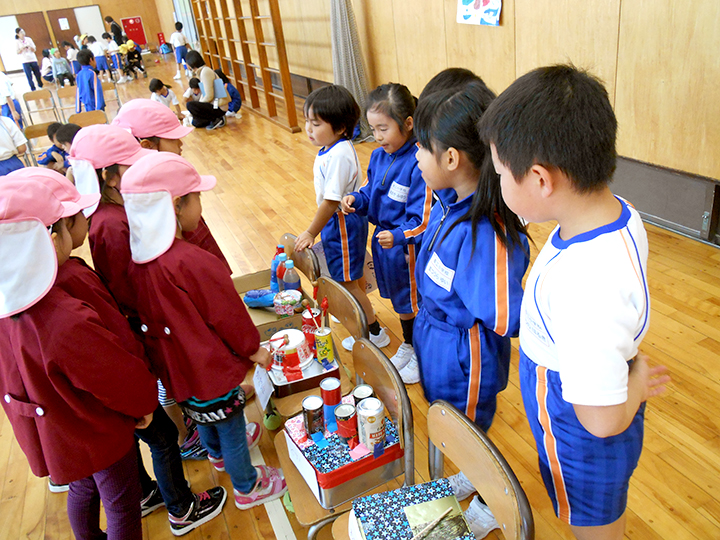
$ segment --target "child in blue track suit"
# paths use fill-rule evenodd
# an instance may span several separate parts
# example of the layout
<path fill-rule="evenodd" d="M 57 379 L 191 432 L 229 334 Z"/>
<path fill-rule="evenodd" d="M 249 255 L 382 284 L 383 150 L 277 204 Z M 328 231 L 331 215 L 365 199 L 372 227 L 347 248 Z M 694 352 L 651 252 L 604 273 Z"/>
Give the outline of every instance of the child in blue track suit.
<path fill-rule="evenodd" d="M 81 66 L 81 69 L 76 78 L 77 89 L 76 98 L 76 113 L 80 113 L 83 107 L 86 111 L 101 110 L 105 110 L 105 103 L 103 91 L 100 80 L 93 67 L 95 60 L 92 52 L 87 49 L 79 51 L 77 58 Z"/>
<path fill-rule="evenodd" d="M 478 128 L 484 140 L 490 143 L 495 168 L 500 177 L 503 198 L 511 208 L 528 221 L 539 222 L 554 220 L 558 223 L 535 260 L 529 276 L 521 312 L 519 376 L 524 405 L 539 454 L 540 471 L 557 516 L 568 524 L 578 539 L 616 540 L 624 537 L 628 486 L 642 449 L 645 400 L 663 392 L 669 379 L 663 366 L 650 368 L 644 355 L 637 352 L 649 325 L 650 303 L 647 280 L 648 242 L 640 216 L 627 202 L 613 195 L 608 185 L 615 170 L 617 122 L 607 93 L 600 80 L 571 66 L 541 67 L 519 78 L 492 103 Z"/>
<path fill-rule="evenodd" d="M 432 204 L 432 193 L 423 180 L 415 155 L 416 149 L 412 117 L 417 101 L 405 86 L 395 83 L 381 85 L 369 94 L 366 105 L 367 118 L 376 140 L 381 147 L 373 151 L 367 173 L 367 182 L 359 190 L 345 197 L 342 202 L 343 212 L 368 216 L 370 222 L 376 225 L 372 240 L 372 253 L 379 292 L 382 297 L 391 299 L 394 309 L 400 316 L 404 340 L 391 360 L 399 371 L 405 383 L 419 383 L 417 359 L 413 347 L 413 322 L 418 309 L 418 296 L 414 273 L 417 250 L 428 220 Z M 343 346 L 351 351 L 353 337 L 343 340 Z"/>
<path fill-rule="evenodd" d="M 485 431 L 490 428 L 496 408 L 496 395 L 507 386 L 511 347 L 510 338 L 518 333 L 523 276 L 528 266 L 529 250 L 524 226 L 502 201 L 497 177 L 492 168 L 489 149 L 479 139 L 475 125 L 495 96 L 481 81 L 430 94 L 420 100 L 414 117 L 418 148 L 417 157 L 425 182 L 434 190 L 455 190 L 456 199 L 441 198 L 432 210 L 417 259 L 416 276 L 421 305 L 414 327 L 414 347 L 418 358 L 421 382 L 428 402 L 440 399 L 450 402 Z M 449 479 L 459 499 L 469 496 L 475 490 L 462 472 Z M 470 505 L 479 512 L 482 505 L 476 497 Z M 472 531 L 478 532 L 474 520 L 467 516 Z"/>
<path fill-rule="evenodd" d="M 226 116 L 235 116 L 240 111 L 242 104 L 241 96 L 237 88 L 229 82 L 230 81 L 221 69 L 214 69 L 215 72 L 222 80 L 228 94 L 230 101 L 228 105 L 228 111 L 226 112 Z"/>
<path fill-rule="evenodd" d="M 379 347 L 386 347 L 391 342 L 387 332 L 379 326 L 371 304 L 360 281 L 364 274 L 364 263 L 367 241 L 368 219 L 355 213 L 346 215 L 340 210 L 340 203 L 344 196 L 356 191 L 360 186 L 361 171 L 358 158 L 350 138 L 360 115 L 360 108 L 348 90 L 338 85 L 330 85 L 314 91 L 308 96 L 304 107 L 306 132 L 311 143 L 321 148 L 315 160 L 313 171 L 318 210 L 308 228 L 298 236 L 295 245 L 296 251 L 301 251 L 313 245 L 316 236 L 320 233 L 329 271 L 332 278 L 340 283 L 357 299 L 366 315 L 370 332 L 370 339 Z"/>

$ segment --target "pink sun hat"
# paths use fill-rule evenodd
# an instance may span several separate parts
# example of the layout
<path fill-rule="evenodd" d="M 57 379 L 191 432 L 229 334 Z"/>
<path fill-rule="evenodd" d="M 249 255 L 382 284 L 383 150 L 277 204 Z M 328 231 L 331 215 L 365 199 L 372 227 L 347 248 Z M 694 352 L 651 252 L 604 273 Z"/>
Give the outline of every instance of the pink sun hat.
<path fill-rule="evenodd" d="M 215 187 L 217 179 L 213 176 L 201 176 L 189 161 L 171 152 L 155 152 L 150 155 L 143 157 L 127 170 L 123 177 L 120 190 L 123 197 L 125 210 L 130 228 L 130 247 L 133 261 L 140 264 L 152 261 L 170 249 L 175 239 L 177 223 L 173 199 L 195 192 L 209 191 Z"/>
<path fill-rule="evenodd" d="M 73 174 L 78 191 L 83 194 L 101 193 L 96 169 L 103 169 L 114 164 L 130 166 L 142 157 L 155 151 L 142 148 L 140 144 L 132 134 L 122 128 L 105 124 L 87 126 L 81 129 L 74 138 L 68 157 L 73 169 Z M 93 206 L 84 212 L 88 217 L 96 210 L 97 206 Z"/>
<path fill-rule="evenodd" d="M 74 215 L 86 208 L 94 206 L 99 202 L 100 196 L 98 193 L 82 195 L 77 189 L 73 183 L 61 174 L 53 170 L 39 167 L 30 167 L 11 172 L 5 177 L 8 179 L 20 179 L 24 181 L 38 182 L 48 187 L 54 195 L 69 212 L 74 212 L 66 215 Z"/>
<path fill-rule="evenodd" d="M 162 139 L 181 139 L 191 132 L 193 128 L 183 126 L 170 108 L 156 101 L 149 99 L 133 99 L 122 106 L 117 115 L 113 120 L 111 125 L 120 127 L 131 132 L 133 136 L 142 139 L 153 137 L 158 137 Z"/>
<path fill-rule="evenodd" d="M 8 175 L 0 179 L 0 258 L 3 262 L 0 266 L 0 318 L 4 318 L 24 311 L 42 299 L 53 286 L 57 273 L 57 257 L 49 228 L 61 218 L 76 215 L 91 199 L 66 200 L 60 197 L 45 183 L 37 180 L 35 167 L 15 171 L 22 174 Z"/>

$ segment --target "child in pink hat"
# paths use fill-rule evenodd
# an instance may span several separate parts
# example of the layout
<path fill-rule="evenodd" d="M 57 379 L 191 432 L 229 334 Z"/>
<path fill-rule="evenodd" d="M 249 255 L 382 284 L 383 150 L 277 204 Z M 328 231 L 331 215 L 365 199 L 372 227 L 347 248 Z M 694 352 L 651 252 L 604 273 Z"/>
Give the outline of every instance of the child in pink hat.
<path fill-rule="evenodd" d="M 154 370 L 158 373 L 164 385 L 198 426 L 198 431 L 215 467 L 230 473 L 237 508 L 246 509 L 281 497 L 287 490 L 281 471 L 271 467 L 252 467 L 245 433 L 244 407 L 245 396 L 240 384 L 254 362 L 265 368 L 270 364 L 270 354 L 260 344 L 259 335 L 221 262 L 214 256 L 183 239 L 182 231 L 192 231 L 197 227 L 201 213 L 200 192 L 212 189 L 217 181 L 212 176 L 200 176 L 191 164 L 177 155 L 162 152 L 142 158 L 126 172 L 121 189 L 129 222 L 132 261 L 129 274 L 138 298 L 138 311 L 145 336 L 146 349 Z"/>
<path fill-rule="evenodd" d="M 128 130 L 138 139 L 143 147 L 160 151 L 166 151 L 181 155 L 182 151 L 182 143 L 181 138 L 191 132 L 192 128 L 183 126 L 167 107 L 157 102 L 147 99 L 135 99 L 126 103 L 120 110 L 112 124 Z M 228 272 L 232 273 L 230 266 L 208 227 L 205 221 L 202 217 L 198 226 L 193 232 L 184 231 L 183 235 L 186 240 L 199 246 L 217 256 L 227 268 Z"/>
<path fill-rule="evenodd" d="M 54 282 L 71 254 L 72 240 L 67 226 L 69 219 L 97 202 L 99 194 L 81 196 L 71 185 L 55 190 L 49 185 L 63 178 L 57 173 L 46 169 L 25 168 L 0 179 L 0 297 L 0 393 L 4 410 L 34 474 L 41 477 L 50 475 L 57 483 L 70 484 L 67 505 L 69 521 L 76 538 L 86 540 L 101 538 L 131 540 L 142 540 L 141 517 L 137 501 L 140 497 L 134 430 L 149 423 L 156 405 L 155 379 L 141 358 L 129 351 L 91 307 L 70 295 Z M 100 500 L 107 516 L 107 530 L 104 534 L 99 527 Z"/>

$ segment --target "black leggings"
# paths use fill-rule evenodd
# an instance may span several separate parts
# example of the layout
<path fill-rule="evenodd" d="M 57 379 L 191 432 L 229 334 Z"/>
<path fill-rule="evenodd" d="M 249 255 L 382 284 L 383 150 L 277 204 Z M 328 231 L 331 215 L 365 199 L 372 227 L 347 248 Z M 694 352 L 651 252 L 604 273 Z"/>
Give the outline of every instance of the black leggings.
<path fill-rule="evenodd" d="M 191 101 L 186 104 L 187 109 L 191 114 L 193 118 L 192 123 L 194 127 L 204 127 L 216 120 L 225 116 L 225 110 L 213 107 L 212 103 L 199 102 L 195 101 Z"/>

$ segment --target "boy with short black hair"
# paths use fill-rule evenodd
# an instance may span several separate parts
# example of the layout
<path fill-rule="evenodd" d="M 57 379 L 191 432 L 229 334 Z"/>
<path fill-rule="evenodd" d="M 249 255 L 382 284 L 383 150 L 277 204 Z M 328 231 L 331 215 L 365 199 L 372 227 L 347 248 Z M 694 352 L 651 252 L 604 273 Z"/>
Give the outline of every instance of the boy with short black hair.
<path fill-rule="evenodd" d="M 69 165 L 66 158 L 67 154 L 58 143 L 56 137 L 58 131 L 63 125 L 57 121 L 49 125 L 47 129 L 47 136 L 52 142 L 54 144 L 45 151 L 41 153 L 37 160 L 38 165 L 55 170 L 63 174 Z"/>
<path fill-rule="evenodd" d="M 77 59 L 81 66 L 81 69 L 76 78 L 77 89 L 76 100 L 76 113 L 80 113 L 84 106 L 85 111 L 101 110 L 105 110 L 105 103 L 103 91 L 100 79 L 94 69 L 95 65 L 95 57 L 91 51 L 86 48 L 78 52 Z"/>
<path fill-rule="evenodd" d="M 625 201 L 613 195 L 608 186 L 615 169 L 617 123 L 605 89 L 598 79 L 570 65 L 539 68 L 519 78 L 489 106 L 478 125 L 482 138 L 489 143 L 505 201 L 512 211 L 531 222 L 556 220 L 558 224 L 535 261 L 526 284 L 521 313 L 519 373 L 524 404 L 538 450 L 541 473 L 557 515 L 570 525 L 577 539 L 623 539 L 628 486 L 642 449 L 645 400 L 663 392 L 669 379 L 663 366 L 650 368 L 646 357 L 637 351 L 649 325 L 650 304 L 647 282 L 647 237 L 639 214 Z"/>
<path fill-rule="evenodd" d="M 177 72 L 173 79 L 177 80 L 181 79 L 181 69 L 185 69 L 186 77 L 189 73 L 186 63 L 186 58 L 187 52 L 191 49 L 187 39 L 182 32 L 183 26 L 182 22 L 175 22 L 175 32 L 172 33 L 170 37 L 170 43 L 174 49 L 177 65 Z"/>

